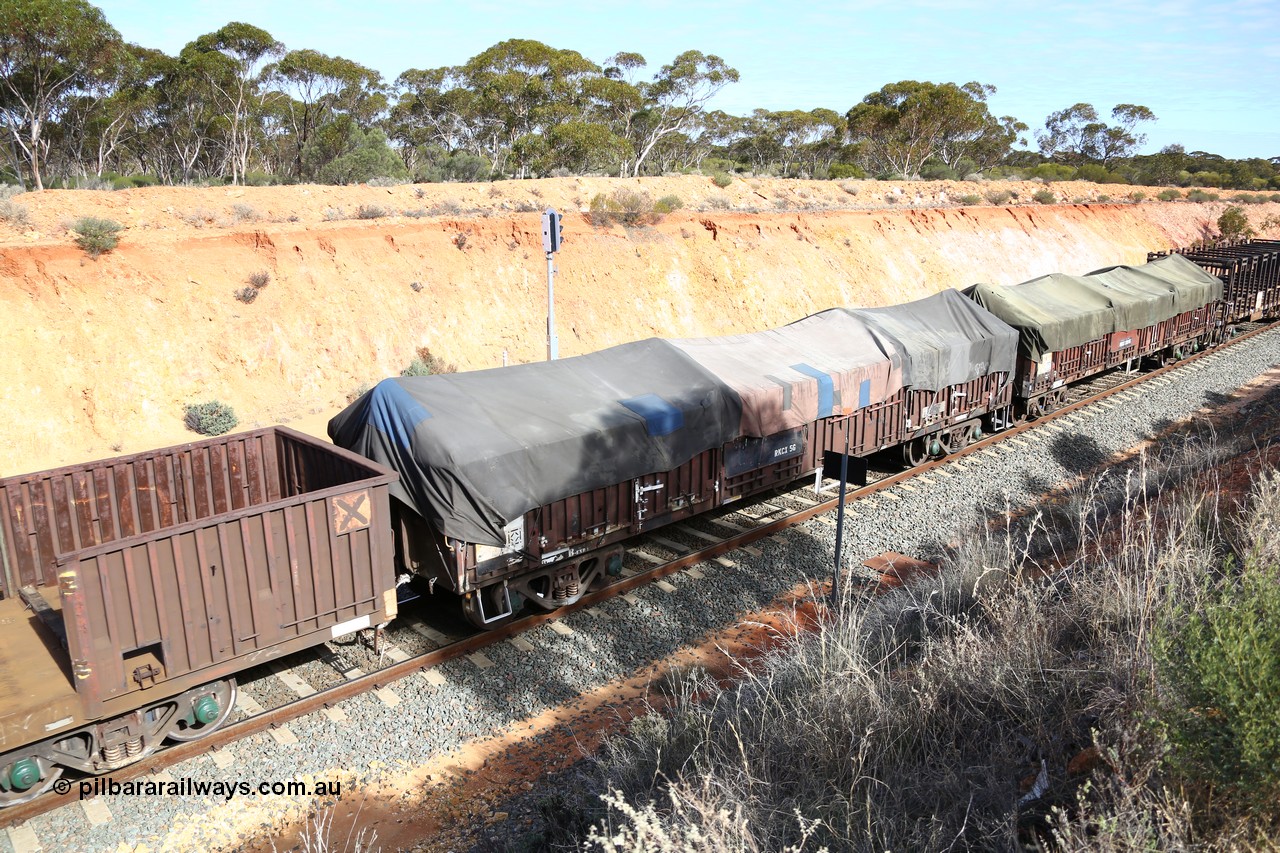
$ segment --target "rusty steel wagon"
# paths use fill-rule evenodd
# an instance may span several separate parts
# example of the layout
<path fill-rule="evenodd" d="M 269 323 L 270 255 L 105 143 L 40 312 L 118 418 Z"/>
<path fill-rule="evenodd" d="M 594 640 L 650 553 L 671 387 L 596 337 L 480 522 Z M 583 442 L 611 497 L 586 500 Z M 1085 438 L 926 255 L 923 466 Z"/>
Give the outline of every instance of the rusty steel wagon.
<path fill-rule="evenodd" d="M 867 310 L 834 309 L 770 331 L 712 339 L 642 341 L 575 358 L 470 373 L 385 380 L 329 422 L 334 441 L 401 473 L 394 487 L 397 558 L 406 571 L 427 578 L 429 589 L 457 594 L 471 622 L 488 627 L 513 618 L 525 601 L 549 610 L 576 601 L 600 576 L 621 570 L 623 541 L 635 535 L 817 473 L 829 451 L 857 458 L 904 445 L 921 457 L 943 444 L 955 448 L 979 436 L 984 419 L 1006 419 L 1011 402 L 1016 332 L 954 290 L 909 305 Z"/>
<path fill-rule="evenodd" d="M 388 490 L 397 476 L 372 461 L 285 428 L 271 428 L 0 480 L 0 556 L 3 560 L 0 659 L 0 805 L 28 801 L 52 785 L 66 768 L 94 775 L 135 762 L 167 740 L 194 741 L 219 728 L 234 711 L 237 671 L 341 635 L 387 622 L 396 612 Z"/>
<path fill-rule="evenodd" d="M 1280 241 L 1251 240 L 1244 242 L 1149 253 L 1148 260 L 1155 260 L 1174 253 L 1186 258 L 1220 279 L 1224 287 L 1221 316 L 1224 323 L 1234 323 L 1280 316 Z"/>
<path fill-rule="evenodd" d="M 1220 311 L 1223 289 L 1220 281 L 1180 255 L 1170 255 L 1138 267 L 1122 266 L 1103 269 L 1083 276 L 1052 274 L 1008 287 L 978 284 L 965 291 L 970 297 L 1019 331 L 1019 346 L 1015 389 L 1017 418 L 1035 418 L 1062 406 L 1069 385 L 1118 366 L 1132 369 L 1140 359 L 1152 357 L 1168 362 L 1219 340 L 1221 334 Z"/>

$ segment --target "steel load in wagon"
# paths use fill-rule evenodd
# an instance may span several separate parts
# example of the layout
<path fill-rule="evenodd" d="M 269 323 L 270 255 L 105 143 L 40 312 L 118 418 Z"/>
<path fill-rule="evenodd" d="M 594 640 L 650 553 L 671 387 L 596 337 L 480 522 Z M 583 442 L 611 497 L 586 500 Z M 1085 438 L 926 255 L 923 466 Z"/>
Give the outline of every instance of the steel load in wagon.
<path fill-rule="evenodd" d="M 905 355 L 903 384 L 916 389 L 939 391 L 949 386 L 960 385 L 994 373 L 1013 374 L 1019 332 L 954 289 L 949 289 L 908 304 L 880 308 L 854 309 L 850 313 L 867 323 L 882 340 L 888 340 Z"/>
<path fill-rule="evenodd" d="M 1180 255 L 1170 255 L 1139 266 L 1122 265 L 1104 268 L 1087 274 L 1093 279 L 1103 281 L 1112 287 L 1129 286 L 1154 289 L 1158 292 L 1168 292 L 1171 301 L 1163 310 L 1164 316 L 1144 325 L 1153 325 L 1185 312 L 1194 311 L 1223 297 L 1223 285 L 1221 280 L 1207 272 L 1200 266 Z"/>
<path fill-rule="evenodd" d="M 902 387 L 903 354 L 893 342 L 878 337 L 865 322 L 845 310 L 835 309 L 807 317 L 781 328 L 740 335 L 675 340 L 671 343 L 733 390 L 742 402 L 741 436 L 760 438 L 800 428 L 815 421 L 886 401 Z"/>
<path fill-rule="evenodd" d="M 499 546 L 506 544 L 505 525 L 528 511 L 564 497 L 619 483 L 651 472 L 672 470 L 706 449 L 722 445 L 737 434 L 742 413 L 738 398 L 729 388 L 668 341 L 653 338 L 571 358 L 473 372 L 384 380 L 329 422 L 329 434 L 335 443 L 388 466 L 402 475 L 392 493 L 448 537 L 466 542 Z"/>
<path fill-rule="evenodd" d="M 1110 268 L 1083 276 L 1051 274 L 1008 287 L 980 283 L 966 290 L 966 295 L 1019 331 L 1022 351 L 1038 362 L 1047 354 L 1082 345 L 1114 333 L 1150 327 L 1213 301 L 1216 288 L 1175 261 L 1169 264 L 1149 263 L 1139 267 Z"/>

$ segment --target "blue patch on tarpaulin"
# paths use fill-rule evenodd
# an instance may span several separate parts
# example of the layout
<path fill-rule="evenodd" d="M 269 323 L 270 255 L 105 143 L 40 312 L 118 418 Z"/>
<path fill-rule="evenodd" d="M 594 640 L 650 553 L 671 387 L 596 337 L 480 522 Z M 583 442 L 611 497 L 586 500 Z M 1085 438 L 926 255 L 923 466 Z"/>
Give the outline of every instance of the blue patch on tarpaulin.
<path fill-rule="evenodd" d="M 618 400 L 620 404 L 644 418 L 648 434 L 652 436 L 666 436 L 684 427 L 683 413 L 677 408 L 655 394 L 645 394 L 633 398 Z"/>
<path fill-rule="evenodd" d="M 818 418 L 829 417 L 834 413 L 834 382 L 829 375 L 809 365 L 803 363 L 791 365 L 791 369 L 816 379 L 818 383 L 819 396 L 818 403 Z"/>
<path fill-rule="evenodd" d="M 411 448 L 412 434 L 417 424 L 433 416 L 397 382 L 391 378 L 378 383 L 369 395 L 367 421 L 401 447 L 407 449 Z"/>
<path fill-rule="evenodd" d="M 859 408 L 864 408 L 870 404 L 870 395 L 871 383 L 870 379 L 865 379 L 861 381 L 859 388 Z"/>

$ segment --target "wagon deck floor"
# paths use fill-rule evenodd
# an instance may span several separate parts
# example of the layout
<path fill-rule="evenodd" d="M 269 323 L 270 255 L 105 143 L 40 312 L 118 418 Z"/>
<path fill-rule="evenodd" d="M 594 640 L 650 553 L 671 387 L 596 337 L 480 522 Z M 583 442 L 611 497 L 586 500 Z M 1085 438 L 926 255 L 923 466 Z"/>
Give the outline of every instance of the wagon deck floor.
<path fill-rule="evenodd" d="M 68 671 L 69 659 L 66 651 L 34 612 L 18 597 L 0 600 L 0 631 L 5 639 L 0 645 L 0 749 L 45 737 L 70 728 L 82 721 L 81 705 Z M 60 600 L 44 595 L 53 610 L 60 613 Z"/>

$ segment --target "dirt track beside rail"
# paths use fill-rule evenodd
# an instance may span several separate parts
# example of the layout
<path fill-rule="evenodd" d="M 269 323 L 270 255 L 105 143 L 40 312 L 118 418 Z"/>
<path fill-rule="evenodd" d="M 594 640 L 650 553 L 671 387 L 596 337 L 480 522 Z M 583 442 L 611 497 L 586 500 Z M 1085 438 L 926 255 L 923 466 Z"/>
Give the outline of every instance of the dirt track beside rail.
<path fill-rule="evenodd" d="M 982 280 L 1011 283 L 1054 271 L 1081 273 L 1109 264 L 1141 262 L 1149 248 L 1183 244 L 1208 235 L 1226 203 L 1099 203 L 1102 194 L 1119 200 L 1135 188 L 1072 183 L 1049 185 L 1059 198 L 1080 204 L 956 207 L 959 196 L 1007 189 L 1025 202 L 1042 184 L 822 182 L 748 178 L 720 188 L 703 176 L 645 179 L 566 178 L 531 181 L 386 187 L 152 188 L 116 192 L 48 191 L 12 199 L 27 211 L 27 226 L 0 225 L 0 476 L 195 439 L 182 425 L 182 405 L 218 399 L 234 406 L 243 428 L 284 422 L 321 435 L 325 421 L 358 387 L 398 373 L 422 346 L 466 369 L 540 359 L 545 355 L 545 262 L 541 248 L 538 211 L 550 205 L 567 214 L 556 291 L 561 354 L 567 356 L 642 337 L 714 335 L 758 330 L 836 305 L 875 305 L 902 301 Z M 684 207 L 652 226 L 593 228 L 584 214 L 593 196 L 623 187 L 680 199 Z M 77 248 L 66 226 L 85 214 L 109 218 L 125 225 L 118 248 L 94 261 Z M 234 297 L 260 271 L 270 280 L 250 305 Z M 1249 206 L 1256 227 L 1280 205 Z M 357 219 L 359 208 L 381 208 L 386 217 Z"/>

